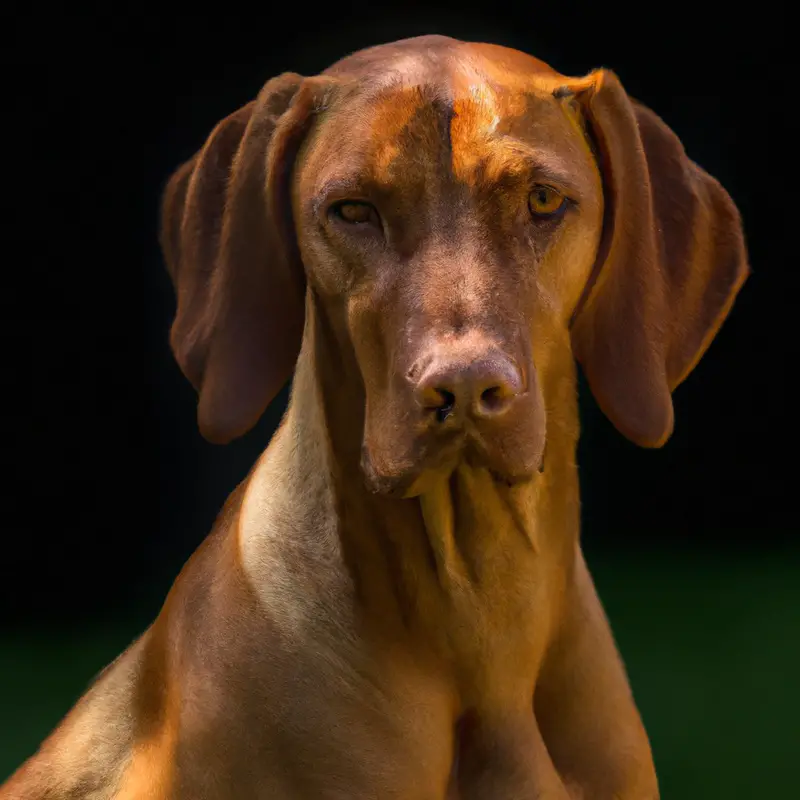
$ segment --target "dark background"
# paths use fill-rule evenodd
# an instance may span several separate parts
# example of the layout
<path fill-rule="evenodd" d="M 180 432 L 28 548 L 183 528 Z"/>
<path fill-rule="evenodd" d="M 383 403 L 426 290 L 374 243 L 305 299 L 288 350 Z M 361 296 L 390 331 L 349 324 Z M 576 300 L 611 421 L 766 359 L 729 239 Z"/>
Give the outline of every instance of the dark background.
<path fill-rule="evenodd" d="M 696 2 L 635 8 L 496 2 L 473 10 L 467 5 L 327 5 L 323 11 L 297 2 L 277 9 L 220 3 L 213 12 L 107 4 L 94 10 L 7 12 L 3 51 L 3 242 L 0 293 L 2 460 L 0 539 L 0 780 L 32 752 L 99 670 L 150 622 L 184 561 L 205 536 L 224 500 L 264 447 L 283 409 L 285 393 L 248 437 L 223 449 L 203 442 L 195 426 L 195 395 L 171 358 L 167 337 L 175 302 L 156 242 L 159 193 L 172 169 L 198 149 L 216 122 L 254 97 L 266 79 L 287 69 L 313 75 L 350 50 L 427 32 L 500 43 L 533 53 L 569 75 L 600 66 L 614 68 L 631 94 L 654 109 L 682 138 L 691 157 L 722 181 L 742 209 L 754 271 L 722 331 L 695 372 L 675 394 L 676 433 L 662 451 L 639 450 L 616 433 L 582 387 L 584 431 L 579 454 L 586 550 L 648 726 L 666 798 L 759 798 L 784 795 L 800 747 L 800 555 L 795 507 L 797 413 L 788 382 L 797 362 L 796 309 L 796 204 L 789 179 L 797 154 L 783 11 L 772 1 L 721 14 Z"/>

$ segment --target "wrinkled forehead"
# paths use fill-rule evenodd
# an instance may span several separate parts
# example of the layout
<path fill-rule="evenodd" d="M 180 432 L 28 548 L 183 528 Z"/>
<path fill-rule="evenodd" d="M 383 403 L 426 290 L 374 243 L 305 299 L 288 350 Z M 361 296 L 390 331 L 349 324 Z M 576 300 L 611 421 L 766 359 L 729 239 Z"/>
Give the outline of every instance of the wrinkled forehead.
<path fill-rule="evenodd" d="M 531 164 L 567 184 L 591 184 L 594 162 L 579 118 L 569 103 L 556 96 L 555 91 L 561 84 L 556 73 L 522 73 L 499 69 L 486 69 L 473 62 L 443 63 L 437 71 L 406 57 L 347 87 L 332 101 L 315 142 L 318 186 L 355 177 L 380 187 L 418 176 L 428 179 L 443 175 L 468 186 L 484 185 L 505 175 L 529 171 Z"/>

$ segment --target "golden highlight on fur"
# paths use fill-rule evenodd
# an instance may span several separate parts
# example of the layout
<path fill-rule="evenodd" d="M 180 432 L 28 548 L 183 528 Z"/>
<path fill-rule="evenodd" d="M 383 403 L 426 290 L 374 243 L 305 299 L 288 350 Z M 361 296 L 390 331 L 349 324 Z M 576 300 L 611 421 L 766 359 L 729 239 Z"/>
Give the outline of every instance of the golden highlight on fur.
<path fill-rule="evenodd" d="M 248 431 L 292 375 L 290 407 L 265 452 L 228 501 L 211 534 L 182 570 L 154 624 L 101 675 L 34 755 L 0 789 L 2 800 L 361 800 L 654 800 L 659 796 L 650 745 L 579 543 L 577 358 L 603 411 L 622 434 L 646 448 L 663 445 L 674 427 L 671 393 L 697 363 L 726 317 L 748 271 L 740 217 L 726 190 L 687 157 L 679 140 L 657 116 L 631 99 L 607 69 L 572 79 L 513 49 L 430 36 L 369 48 L 344 59 L 316 77 L 285 74 L 268 82 L 255 100 L 218 124 L 199 153 L 172 176 L 164 195 L 162 247 L 178 300 L 170 341 L 177 361 L 199 394 L 199 429 L 211 441 L 226 442 Z"/>

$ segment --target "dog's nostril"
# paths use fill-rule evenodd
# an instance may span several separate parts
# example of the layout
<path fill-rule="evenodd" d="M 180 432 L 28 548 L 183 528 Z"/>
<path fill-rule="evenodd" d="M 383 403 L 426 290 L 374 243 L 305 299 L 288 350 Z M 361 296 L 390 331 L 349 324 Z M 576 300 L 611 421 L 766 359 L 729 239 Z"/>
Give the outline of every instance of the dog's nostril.
<path fill-rule="evenodd" d="M 505 394 L 500 386 L 494 386 L 486 389 L 481 393 L 479 401 L 481 408 L 489 412 L 499 410 L 506 402 Z"/>
<path fill-rule="evenodd" d="M 447 390 L 439 388 L 435 390 L 439 397 L 439 402 L 434 406 L 432 406 L 438 421 L 443 422 L 449 417 L 453 410 L 456 402 L 455 394 Z"/>
<path fill-rule="evenodd" d="M 478 417 L 492 417 L 501 415 L 508 410 L 517 394 L 515 386 L 502 383 L 488 387 L 477 396 L 474 404 L 473 411 Z"/>

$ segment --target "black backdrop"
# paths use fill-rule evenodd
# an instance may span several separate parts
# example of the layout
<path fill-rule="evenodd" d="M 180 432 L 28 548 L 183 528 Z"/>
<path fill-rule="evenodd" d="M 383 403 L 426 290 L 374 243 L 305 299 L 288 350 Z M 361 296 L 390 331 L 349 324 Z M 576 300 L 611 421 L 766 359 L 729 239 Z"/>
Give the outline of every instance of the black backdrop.
<path fill-rule="evenodd" d="M 328 4 L 323 10 L 298 3 L 274 8 L 218 3 L 215 9 L 105 5 L 77 10 L 12 12 L 3 51 L 3 251 L 0 296 L 3 473 L 0 524 L 0 610 L 5 630 L 31 636 L 153 616 L 182 563 L 207 533 L 221 504 L 264 446 L 283 408 L 285 392 L 248 437 L 223 449 L 205 443 L 196 431 L 194 393 L 172 360 L 167 337 L 175 302 L 156 242 L 159 193 L 171 170 L 195 151 L 218 120 L 253 98 L 266 79 L 286 69 L 312 75 L 349 51 L 383 41 L 433 32 L 505 44 L 533 53 L 569 75 L 604 66 L 614 69 L 630 93 L 660 114 L 682 138 L 691 156 L 726 185 L 742 211 L 754 270 L 729 320 L 697 369 L 675 395 L 677 426 L 672 440 L 660 451 L 639 450 L 616 433 L 583 390 L 584 432 L 580 452 L 586 549 L 598 559 L 672 556 L 683 562 L 711 563 L 738 553 L 746 564 L 769 555 L 796 567 L 794 498 L 797 457 L 795 400 L 788 383 L 797 362 L 796 264 L 793 184 L 788 176 L 797 152 L 785 16 L 777 4 L 766 2 L 718 13 L 700 3 L 623 6 L 505 3 L 471 6 Z M 9 654 L 7 688 L 23 667 Z M 744 569 L 742 593 L 753 576 Z"/>

